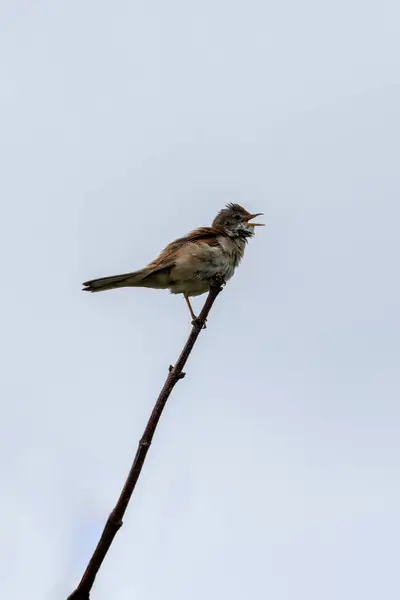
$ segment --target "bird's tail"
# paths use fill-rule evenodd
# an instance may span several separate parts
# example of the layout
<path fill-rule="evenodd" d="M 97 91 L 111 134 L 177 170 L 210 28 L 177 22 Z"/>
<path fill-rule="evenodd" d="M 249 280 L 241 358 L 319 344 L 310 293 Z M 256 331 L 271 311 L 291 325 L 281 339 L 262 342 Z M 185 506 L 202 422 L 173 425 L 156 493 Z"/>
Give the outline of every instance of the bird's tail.
<path fill-rule="evenodd" d="M 96 279 L 91 280 L 83 283 L 83 290 L 90 292 L 98 292 L 123 287 L 132 287 L 141 286 L 142 281 L 149 273 L 149 269 L 145 268 L 134 272 Z"/>

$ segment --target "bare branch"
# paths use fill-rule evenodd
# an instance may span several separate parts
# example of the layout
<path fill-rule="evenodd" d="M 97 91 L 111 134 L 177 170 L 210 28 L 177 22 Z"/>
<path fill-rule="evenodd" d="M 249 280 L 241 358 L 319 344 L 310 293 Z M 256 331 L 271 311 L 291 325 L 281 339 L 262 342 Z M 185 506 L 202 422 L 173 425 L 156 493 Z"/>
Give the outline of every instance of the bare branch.
<path fill-rule="evenodd" d="M 77 588 L 70 595 L 67 600 L 90 600 L 90 593 L 99 570 L 110 547 L 118 531 L 123 526 L 123 518 L 129 502 L 138 480 L 158 423 L 167 401 L 176 383 L 185 376 L 183 369 L 198 337 L 200 332 L 204 327 L 209 313 L 216 298 L 221 291 L 224 283 L 220 277 L 216 277 L 213 281 L 209 293 L 199 317 L 194 321 L 190 335 L 175 365 L 169 367 L 169 373 L 150 416 L 142 437 L 139 442 L 138 448 L 130 470 L 118 500 L 108 518 L 99 541 Z"/>

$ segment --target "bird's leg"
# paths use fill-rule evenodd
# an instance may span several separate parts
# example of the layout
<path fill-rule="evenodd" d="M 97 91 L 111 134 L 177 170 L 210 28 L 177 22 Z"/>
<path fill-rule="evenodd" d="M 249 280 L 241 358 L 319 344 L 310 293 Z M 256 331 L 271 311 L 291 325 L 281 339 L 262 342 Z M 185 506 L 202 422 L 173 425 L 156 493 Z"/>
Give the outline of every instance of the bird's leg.
<path fill-rule="evenodd" d="M 192 324 L 194 324 L 198 321 L 198 317 L 195 314 L 192 307 L 188 296 L 184 295 L 185 300 L 189 309 L 192 319 Z M 204 322 L 203 328 L 206 328 L 206 324 Z"/>
<path fill-rule="evenodd" d="M 185 300 L 189 309 L 192 319 L 195 320 L 197 319 L 197 317 L 194 312 L 189 299 L 188 296 L 184 295 Z"/>

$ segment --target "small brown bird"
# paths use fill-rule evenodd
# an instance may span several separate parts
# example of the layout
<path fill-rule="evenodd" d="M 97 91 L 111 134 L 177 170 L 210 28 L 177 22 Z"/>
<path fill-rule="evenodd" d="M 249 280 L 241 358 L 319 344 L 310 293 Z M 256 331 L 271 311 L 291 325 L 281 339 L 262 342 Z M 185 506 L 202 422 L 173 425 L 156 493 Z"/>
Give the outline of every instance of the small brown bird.
<path fill-rule="evenodd" d="M 243 256 L 246 243 L 254 234 L 254 228 L 265 224 L 249 222 L 263 213 L 251 214 L 238 204 L 230 203 L 218 213 L 213 222 L 211 227 L 201 227 L 170 243 L 160 254 L 157 258 L 142 269 L 134 272 L 91 280 L 84 283 L 84 291 L 97 292 L 124 287 L 146 287 L 156 289 L 169 289 L 172 294 L 183 294 L 188 306 L 193 320 L 197 318 L 190 303 L 189 297 L 200 295 L 210 290 L 210 281 L 215 275 L 219 275 L 226 281 L 230 279 Z"/>

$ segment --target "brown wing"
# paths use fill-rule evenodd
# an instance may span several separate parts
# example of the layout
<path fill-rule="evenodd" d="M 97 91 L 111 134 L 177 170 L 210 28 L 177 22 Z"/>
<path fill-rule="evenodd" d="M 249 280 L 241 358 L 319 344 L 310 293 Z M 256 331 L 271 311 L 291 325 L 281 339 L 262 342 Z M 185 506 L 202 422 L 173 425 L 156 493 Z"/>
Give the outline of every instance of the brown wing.
<path fill-rule="evenodd" d="M 160 254 L 155 260 L 148 265 L 149 273 L 153 273 L 162 269 L 171 268 L 175 263 L 176 252 L 186 244 L 200 241 L 208 244 L 211 246 L 219 246 L 218 238 L 221 234 L 221 232 L 211 227 L 202 227 L 192 231 L 185 236 L 177 239 L 170 243 Z"/>

